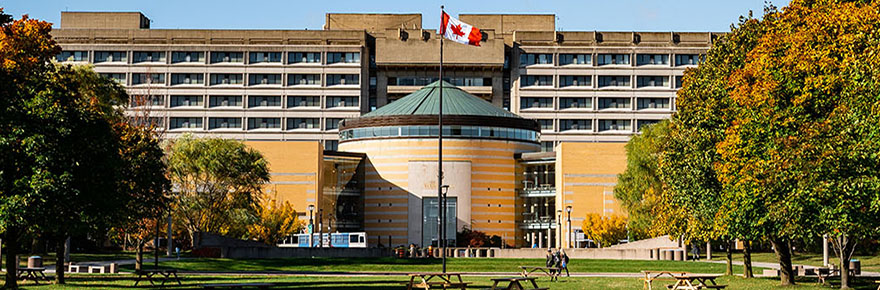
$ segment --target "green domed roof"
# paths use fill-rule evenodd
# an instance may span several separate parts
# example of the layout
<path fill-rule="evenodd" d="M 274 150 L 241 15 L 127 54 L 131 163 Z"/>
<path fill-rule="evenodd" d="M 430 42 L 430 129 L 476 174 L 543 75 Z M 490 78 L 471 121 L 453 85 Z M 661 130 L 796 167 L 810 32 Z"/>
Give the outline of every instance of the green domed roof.
<path fill-rule="evenodd" d="M 440 80 L 422 88 L 404 97 L 382 107 L 372 112 L 362 115 L 362 117 L 369 117 L 415 115 L 438 115 L 439 110 Z M 515 114 L 497 107 L 486 101 L 470 94 L 444 81 L 442 86 L 443 96 L 443 115 L 459 115 L 522 118 Z"/>

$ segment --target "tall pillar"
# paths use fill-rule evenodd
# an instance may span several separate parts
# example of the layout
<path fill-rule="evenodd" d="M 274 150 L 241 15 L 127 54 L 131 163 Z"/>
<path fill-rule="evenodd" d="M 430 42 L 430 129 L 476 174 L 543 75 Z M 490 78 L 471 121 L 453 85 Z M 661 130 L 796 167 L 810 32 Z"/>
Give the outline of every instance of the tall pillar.
<path fill-rule="evenodd" d="M 706 244 L 706 260 L 711 260 L 712 258 L 712 254 L 711 241 L 707 241 Z"/>
<path fill-rule="evenodd" d="M 538 234 L 538 248 L 544 248 L 544 244 L 543 243 L 544 239 L 544 235 L 543 231 L 539 231 Z"/>
<path fill-rule="evenodd" d="M 169 258 L 173 255 L 173 236 L 172 229 L 173 231 L 172 225 L 173 219 L 172 221 L 172 216 L 169 214 L 167 218 L 167 246 L 166 253 Z"/>
<path fill-rule="evenodd" d="M 823 235 L 822 240 L 823 238 L 822 246 L 823 244 L 823 262 L 824 266 L 828 266 L 830 264 L 829 261 L 829 250 L 828 235 L 826 234 L 827 235 Z"/>

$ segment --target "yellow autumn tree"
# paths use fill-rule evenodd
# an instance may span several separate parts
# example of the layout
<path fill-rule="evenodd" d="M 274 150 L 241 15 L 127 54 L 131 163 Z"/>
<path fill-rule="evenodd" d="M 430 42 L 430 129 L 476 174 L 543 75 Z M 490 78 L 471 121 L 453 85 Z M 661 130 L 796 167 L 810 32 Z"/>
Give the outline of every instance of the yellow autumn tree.
<path fill-rule="evenodd" d="M 257 222 L 247 226 L 248 235 L 252 238 L 270 245 L 275 244 L 282 239 L 287 236 L 300 231 L 303 227 L 303 222 L 298 220 L 296 212 L 291 204 L 286 201 L 282 203 L 273 198 L 264 198 L 264 199 L 257 211 Z"/>
<path fill-rule="evenodd" d="M 583 225 L 583 230 L 586 238 L 593 240 L 600 247 L 609 246 L 618 241 L 626 238 L 626 230 L 627 220 L 625 217 L 617 215 L 609 216 L 602 216 L 598 214 L 588 214 L 585 218 Z"/>

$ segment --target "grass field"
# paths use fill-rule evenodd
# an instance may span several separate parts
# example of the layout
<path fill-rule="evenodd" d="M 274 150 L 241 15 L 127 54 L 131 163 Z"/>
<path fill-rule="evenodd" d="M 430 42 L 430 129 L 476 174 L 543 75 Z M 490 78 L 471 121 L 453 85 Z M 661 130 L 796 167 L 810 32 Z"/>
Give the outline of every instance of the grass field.
<path fill-rule="evenodd" d="M 795 253 L 792 257 L 793 264 L 799 264 L 815 266 L 822 266 L 823 262 L 821 253 Z M 867 271 L 880 272 L 880 256 L 857 256 L 853 257 L 861 261 L 863 271 Z M 774 253 L 752 253 L 752 260 L 756 262 L 761 262 L 778 263 L 778 262 Z M 832 254 L 829 261 L 834 264 L 839 264 L 839 260 Z M 742 261 L 742 253 L 735 253 L 733 257 L 735 260 Z M 723 259 L 723 253 L 713 253 L 713 257 L 716 259 Z"/>
<path fill-rule="evenodd" d="M 247 259 L 243 260 L 221 259 L 188 259 L 160 262 L 160 268 L 170 268 L 187 271 L 224 272 L 264 271 L 271 272 L 281 271 L 292 272 L 353 272 L 358 271 L 381 272 L 404 272 L 437 271 L 441 269 L 441 261 L 437 259 L 360 258 L 314 258 L 312 259 Z M 619 260 L 596 260 L 572 259 L 569 268 L 571 272 L 610 273 L 636 273 L 643 270 L 658 270 L 681 271 L 700 273 L 723 273 L 726 265 L 700 262 Z M 448 263 L 448 271 L 467 272 L 519 272 L 519 266 L 539 266 L 545 264 L 543 259 L 491 259 L 449 258 Z M 736 266 L 735 271 L 742 272 L 741 267 Z M 153 263 L 148 260 L 147 266 L 152 267 Z M 122 269 L 133 269 L 133 266 L 126 266 Z"/>
<path fill-rule="evenodd" d="M 315 289 L 319 290 L 330 289 L 354 290 L 405 289 L 400 283 L 407 281 L 407 277 L 399 276 L 377 277 L 317 277 L 285 276 L 217 276 L 183 275 L 183 286 L 169 286 L 168 289 L 196 289 L 200 284 L 217 283 L 246 283 L 250 282 L 273 283 L 280 289 Z M 593 289 L 642 289 L 642 284 L 641 280 L 634 278 L 562 278 L 557 282 L 549 282 L 545 276 L 538 280 L 539 286 L 556 290 Z M 25 283 L 23 288 L 48 290 L 61 289 L 108 289 L 131 288 L 134 283 L 134 278 L 129 275 L 104 276 L 96 275 L 73 275 L 68 280 L 68 284 L 62 286 L 45 284 L 35 287 L 32 282 Z M 745 290 L 772 289 L 778 288 L 778 280 L 760 278 L 750 279 L 744 279 L 736 277 L 722 277 L 717 280 L 721 284 L 729 285 L 728 289 Z M 474 283 L 467 289 L 476 289 L 487 288 L 492 286 L 491 277 L 467 277 L 463 280 Z M 813 280 L 801 280 L 799 285 L 784 289 L 828 289 L 828 285 L 823 287 L 815 284 Z M 873 289 L 877 287 L 866 280 L 856 285 L 855 289 Z M 657 281 L 654 286 L 661 289 L 667 282 Z"/>

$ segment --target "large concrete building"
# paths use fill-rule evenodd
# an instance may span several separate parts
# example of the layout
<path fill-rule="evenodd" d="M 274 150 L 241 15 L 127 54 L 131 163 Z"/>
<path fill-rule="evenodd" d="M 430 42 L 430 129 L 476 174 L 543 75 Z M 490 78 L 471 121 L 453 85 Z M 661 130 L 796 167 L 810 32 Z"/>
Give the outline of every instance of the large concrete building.
<path fill-rule="evenodd" d="M 429 125 L 436 117 L 435 99 L 440 41 L 435 28 L 423 29 L 421 14 L 327 14 L 323 30 L 246 30 L 150 29 L 150 20 L 138 12 L 62 12 L 61 23 L 52 33 L 63 49 L 58 62 L 93 65 L 96 71 L 123 84 L 132 96 L 129 115 L 158 125 L 169 139 L 186 133 L 244 140 L 267 155 L 274 177 L 267 190 L 293 203 L 301 213 L 311 204 L 333 216 L 325 222 L 334 231 L 367 231 L 371 244 L 430 244 L 430 215 L 431 191 L 436 192 L 436 143 Z M 675 93 L 685 69 L 696 66 L 716 36 L 712 33 L 556 31 L 555 15 L 461 14 L 459 19 L 480 28 L 484 35 L 480 47 L 445 43 L 444 77 L 450 97 L 443 104 L 464 104 L 449 112 L 456 128 L 444 146 L 450 157 L 444 168 L 456 206 L 452 229 L 467 227 L 503 237 L 510 245 L 569 246 L 569 240 L 575 240 L 585 213 L 623 214 L 611 194 L 618 173 L 625 169 L 624 142 L 641 127 L 669 116 L 675 109 Z"/>

